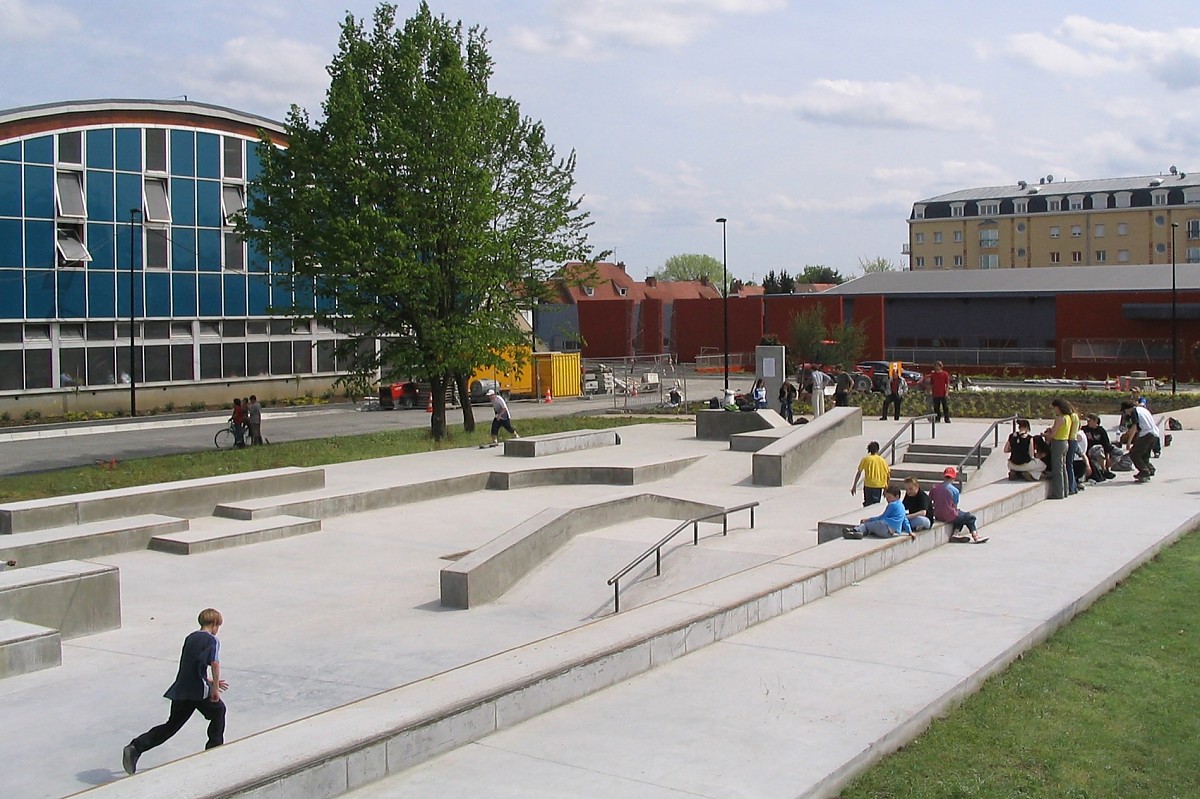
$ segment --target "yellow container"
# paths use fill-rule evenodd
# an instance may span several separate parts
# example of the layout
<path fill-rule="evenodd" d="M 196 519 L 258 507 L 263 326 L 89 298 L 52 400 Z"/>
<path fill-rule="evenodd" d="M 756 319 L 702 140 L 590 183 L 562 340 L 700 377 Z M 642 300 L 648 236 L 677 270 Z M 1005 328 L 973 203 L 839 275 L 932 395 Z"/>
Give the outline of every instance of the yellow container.
<path fill-rule="evenodd" d="M 470 380 L 487 379 L 498 381 L 501 391 L 507 391 L 514 396 L 534 396 L 534 390 L 529 347 L 507 351 L 504 357 L 508 364 L 507 368 L 477 367 Z"/>
<path fill-rule="evenodd" d="M 536 377 L 535 393 L 539 398 L 544 397 L 548 388 L 554 398 L 581 396 L 581 358 L 579 353 L 549 352 L 551 353 L 535 353 Z"/>

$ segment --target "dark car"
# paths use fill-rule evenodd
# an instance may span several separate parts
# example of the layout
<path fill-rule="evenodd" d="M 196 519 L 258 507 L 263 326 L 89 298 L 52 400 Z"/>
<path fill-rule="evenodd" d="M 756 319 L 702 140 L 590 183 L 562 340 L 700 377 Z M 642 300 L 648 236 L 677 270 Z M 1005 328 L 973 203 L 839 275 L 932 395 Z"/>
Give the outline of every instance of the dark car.
<path fill-rule="evenodd" d="M 889 361 L 866 361 L 858 363 L 854 368 L 857 372 L 866 376 L 872 381 L 870 390 L 886 394 L 889 386 Z M 901 374 L 911 388 L 922 381 L 924 376 L 919 372 L 902 368 Z"/>

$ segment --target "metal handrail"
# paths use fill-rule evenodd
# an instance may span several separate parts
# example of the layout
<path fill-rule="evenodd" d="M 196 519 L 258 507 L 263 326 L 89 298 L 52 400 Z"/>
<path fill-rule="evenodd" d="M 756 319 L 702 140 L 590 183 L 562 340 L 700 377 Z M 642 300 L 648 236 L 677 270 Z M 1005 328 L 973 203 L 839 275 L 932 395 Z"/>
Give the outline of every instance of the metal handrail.
<path fill-rule="evenodd" d="M 936 432 L 937 414 L 927 414 L 911 418 L 879 451 L 881 456 L 886 452 L 890 450 L 891 454 L 890 461 L 890 466 L 895 466 L 896 460 L 896 443 L 907 430 L 910 434 L 910 439 L 909 443 L 915 443 L 915 425 L 917 421 L 928 420 L 931 425 L 931 439 L 936 439 Z"/>
<path fill-rule="evenodd" d="M 654 552 L 656 560 L 656 576 L 661 576 L 661 549 L 679 533 L 691 525 L 693 529 L 693 544 L 698 546 L 698 522 L 722 516 L 722 536 L 728 535 L 728 515 L 743 510 L 750 510 L 750 529 L 754 528 L 754 509 L 761 503 L 754 501 L 686 520 L 607 580 L 607 584 L 614 586 L 614 613 L 619 612 L 619 581 Z"/>
<path fill-rule="evenodd" d="M 1018 414 L 1013 415 L 999 419 L 993 422 L 971 449 L 961 458 L 956 467 L 959 477 L 957 482 L 961 485 L 961 477 L 962 471 L 968 461 L 974 456 L 976 461 L 975 466 L 976 470 L 980 469 L 982 464 L 982 447 L 989 434 L 994 435 L 993 447 L 998 446 L 999 433 L 998 428 L 1003 422 L 1010 422 L 1012 431 L 1016 433 L 1016 421 L 1020 418 Z"/>

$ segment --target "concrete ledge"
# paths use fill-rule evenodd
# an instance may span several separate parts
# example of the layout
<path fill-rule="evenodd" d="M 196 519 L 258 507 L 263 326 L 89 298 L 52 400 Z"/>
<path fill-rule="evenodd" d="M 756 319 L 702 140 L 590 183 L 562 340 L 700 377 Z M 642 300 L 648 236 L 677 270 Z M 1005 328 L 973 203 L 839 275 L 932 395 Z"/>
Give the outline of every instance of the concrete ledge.
<path fill-rule="evenodd" d="M 696 415 L 696 437 L 703 440 L 728 440 L 732 435 L 757 430 L 763 430 L 791 426 L 776 411 L 768 409 L 762 409 L 751 412 L 738 412 L 719 410 L 699 410 Z"/>
<path fill-rule="evenodd" d="M 0 679 L 58 666 L 61 662 L 61 637 L 58 630 L 11 619 L 0 620 Z"/>
<path fill-rule="evenodd" d="M 1037 483 L 1019 482 L 1003 482 L 986 485 L 963 493 L 960 502 L 962 509 L 974 514 L 981 528 L 998 520 L 1046 499 L 1049 485 L 1045 480 Z M 818 522 L 817 533 L 817 544 L 842 540 L 842 532 L 845 526 L 858 524 L 862 518 L 879 515 L 885 506 L 881 503 L 866 507 Z M 948 537 L 950 528 L 946 522 L 935 522 L 930 532 L 935 532 L 944 539 Z"/>
<path fill-rule="evenodd" d="M 567 452 L 617 445 L 621 443 L 617 430 L 601 430 L 587 429 L 515 439 L 509 439 L 504 442 L 504 455 L 519 457 L 538 457 Z"/>
<path fill-rule="evenodd" d="M 619 466 L 588 466 L 552 467 L 506 472 L 491 472 L 486 487 L 490 490 L 508 490 L 546 485 L 566 485 L 575 484 L 598 485 L 635 485 L 669 478 L 701 459 L 705 456 L 694 456 L 674 460 L 631 467 Z"/>
<path fill-rule="evenodd" d="M 756 452 L 786 436 L 790 435 L 805 425 L 797 425 L 784 428 L 771 428 L 764 430 L 758 430 L 735 434 L 729 437 L 730 451 Z"/>
<path fill-rule="evenodd" d="M 324 469 L 285 468 L 189 480 L 11 503 L 0 505 L 0 534 L 20 533 L 149 513 L 157 513 L 185 517 L 199 517 L 211 515 L 217 505 L 223 502 L 316 489 L 324 486 L 325 478 Z"/>
<path fill-rule="evenodd" d="M 115 567 L 79 561 L 64 561 L 0 572 L 0 618 L 8 618 L 59 630 L 63 640 L 119 628 L 121 623 L 119 570 Z"/>
<path fill-rule="evenodd" d="M 796 481 L 805 470 L 817 462 L 834 442 L 843 438 L 862 436 L 862 413 L 858 407 L 835 407 L 805 425 L 795 427 L 794 432 L 761 449 L 753 455 L 753 485 L 780 487 Z"/>
<path fill-rule="evenodd" d="M 441 604 L 447 607 L 467 609 L 496 599 L 578 534 L 634 519 L 653 517 L 682 520 L 719 511 L 721 507 L 651 494 L 641 494 L 572 509 L 546 509 L 442 570 L 440 574 Z"/>
<path fill-rule="evenodd" d="M 16 560 L 22 567 L 33 566 L 68 560 L 84 560 L 144 549 L 153 536 L 188 530 L 189 520 L 163 515 L 149 514 L 119 519 L 16 534 L 0 539 L 0 560 Z"/>
<path fill-rule="evenodd" d="M 195 522 L 188 530 L 157 535 L 149 541 L 149 549 L 173 554 L 190 555 L 268 541 L 319 531 L 322 525 L 320 520 L 289 516 L 276 516 L 263 519 L 246 521 L 223 519 L 213 517 Z"/>

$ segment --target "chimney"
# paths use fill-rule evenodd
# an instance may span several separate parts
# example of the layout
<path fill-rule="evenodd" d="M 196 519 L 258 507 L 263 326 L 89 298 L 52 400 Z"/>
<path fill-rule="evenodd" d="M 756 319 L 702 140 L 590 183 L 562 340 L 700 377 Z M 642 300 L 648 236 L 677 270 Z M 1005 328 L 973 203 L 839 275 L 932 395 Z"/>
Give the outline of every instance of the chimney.
<path fill-rule="evenodd" d="M 657 286 L 657 279 L 653 276 L 648 276 L 645 281 L 645 285 L 649 288 L 653 288 Z"/>
<path fill-rule="evenodd" d="M 616 265 L 622 272 L 626 272 L 626 266 L 625 262 L 621 261 L 620 261 L 616 263 Z"/>

